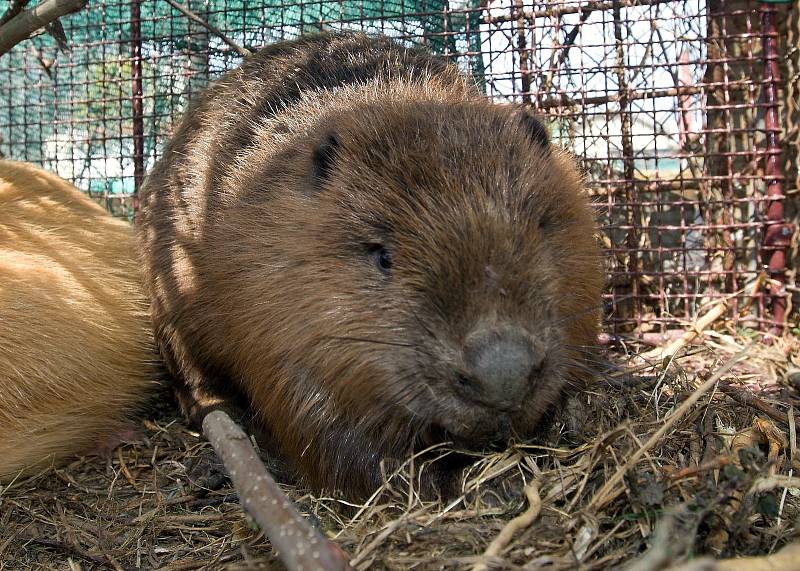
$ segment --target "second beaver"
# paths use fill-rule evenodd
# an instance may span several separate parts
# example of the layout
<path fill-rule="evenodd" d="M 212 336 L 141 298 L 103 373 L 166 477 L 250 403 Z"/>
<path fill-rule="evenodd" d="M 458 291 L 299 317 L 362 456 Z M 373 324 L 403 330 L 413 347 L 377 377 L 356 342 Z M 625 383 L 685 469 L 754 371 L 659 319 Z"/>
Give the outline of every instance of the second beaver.
<path fill-rule="evenodd" d="M 492 104 L 453 66 L 419 49 L 408 49 L 387 38 L 352 34 L 327 34 L 272 45 L 211 85 L 189 109 L 144 185 L 141 238 L 157 340 L 168 366 L 180 381 L 179 394 L 184 410 L 198 422 L 213 407 L 244 408 L 275 450 L 315 488 L 341 489 L 352 495 L 366 494 L 381 482 L 381 461 L 392 463 L 425 446 L 447 439 L 470 449 L 529 435 L 583 367 L 584 352 L 596 337 L 602 273 L 592 214 L 576 167 L 566 154 L 551 147 L 544 127 L 521 108 Z"/>
<path fill-rule="evenodd" d="M 26 163 L 0 159 L 0 483 L 111 444 L 134 425 L 131 420 L 160 394 L 161 378 L 135 246 L 134 232 L 129 223 L 115 218 L 71 184 L 56 175 Z"/>

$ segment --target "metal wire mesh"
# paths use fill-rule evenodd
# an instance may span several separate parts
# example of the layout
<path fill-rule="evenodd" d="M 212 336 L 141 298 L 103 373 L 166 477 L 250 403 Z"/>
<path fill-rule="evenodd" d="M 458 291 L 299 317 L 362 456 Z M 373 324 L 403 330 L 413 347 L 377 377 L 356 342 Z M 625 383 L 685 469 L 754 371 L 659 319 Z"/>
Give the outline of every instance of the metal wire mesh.
<path fill-rule="evenodd" d="M 21 45 L 0 61 L 0 150 L 7 157 L 41 163 L 99 198 L 115 214 L 131 217 L 136 206 L 135 193 L 147 168 L 154 162 L 187 100 L 210 80 L 241 61 L 238 47 L 252 48 L 320 29 L 358 29 L 392 35 L 454 60 L 497 102 L 526 102 L 549 121 L 555 142 L 573 150 L 582 162 L 602 227 L 608 262 L 607 322 L 612 331 L 645 333 L 693 316 L 710 300 L 735 292 L 733 312 L 744 326 L 760 326 L 785 319 L 784 252 L 794 230 L 784 224 L 781 169 L 769 164 L 780 160 L 785 88 L 769 63 L 782 62 L 786 48 L 780 7 L 743 0 L 610 0 L 380 1 L 189 0 L 184 6 L 175 0 L 93 1 L 88 11 L 63 20 L 73 49 L 60 53 L 51 38 L 43 35 Z"/>

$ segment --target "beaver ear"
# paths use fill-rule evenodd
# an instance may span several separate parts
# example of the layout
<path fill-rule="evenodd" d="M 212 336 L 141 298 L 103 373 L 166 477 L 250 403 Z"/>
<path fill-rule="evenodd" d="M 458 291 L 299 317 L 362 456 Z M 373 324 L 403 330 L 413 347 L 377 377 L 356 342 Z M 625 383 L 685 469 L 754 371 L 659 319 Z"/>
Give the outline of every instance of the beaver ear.
<path fill-rule="evenodd" d="M 324 136 L 314 149 L 312 156 L 312 163 L 310 176 L 314 187 L 318 190 L 322 182 L 328 178 L 332 169 L 337 152 L 340 146 L 339 136 L 334 132 L 330 132 Z"/>
<path fill-rule="evenodd" d="M 540 121 L 526 109 L 522 108 L 519 112 L 520 119 L 530 138 L 534 143 L 546 150 L 550 150 L 550 139 L 548 131 Z"/>

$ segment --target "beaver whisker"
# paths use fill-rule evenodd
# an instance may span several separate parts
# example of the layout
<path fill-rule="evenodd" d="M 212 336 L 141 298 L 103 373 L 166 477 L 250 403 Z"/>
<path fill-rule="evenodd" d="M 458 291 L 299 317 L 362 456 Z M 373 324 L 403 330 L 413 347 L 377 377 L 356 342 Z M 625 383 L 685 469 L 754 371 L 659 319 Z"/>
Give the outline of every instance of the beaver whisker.
<path fill-rule="evenodd" d="M 579 357 L 571 357 L 572 364 L 580 363 L 592 365 L 596 367 L 603 368 L 619 372 L 624 372 L 627 370 L 625 366 L 619 364 L 601 355 L 597 354 L 596 349 L 590 346 L 580 345 L 573 346 L 568 344 L 563 344 L 563 347 L 570 349 L 578 353 Z"/>
<path fill-rule="evenodd" d="M 402 390 L 395 394 L 395 403 L 404 407 L 413 401 L 417 401 L 426 392 L 431 392 L 436 400 L 438 400 L 435 393 L 427 382 L 418 383 L 408 382 L 411 378 L 418 375 L 408 375 L 408 377 L 400 379 L 399 383 L 403 384 Z"/>
<path fill-rule="evenodd" d="M 560 325 L 571 322 L 576 319 L 584 317 L 588 314 L 597 311 L 599 311 L 600 307 L 597 303 L 592 303 L 591 305 L 562 317 L 552 323 L 555 325 Z M 618 302 L 636 297 L 632 294 L 628 295 L 615 297 L 615 301 Z"/>
<path fill-rule="evenodd" d="M 414 344 L 393 342 L 372 339 L 346 336 L 326 336 L 325 339 L 343 341 L 347 341 L 369 343 L 399 347 L 410 348 L 417 348 Z"/>
<path fill-rule="evenodd" d="M 619 384 L 619 379 L 613 376 L 607 371 L 601 370 L 576 361 L 572 361 L 565 365 L 565 369 L 572 372 L 579 371 L 589 375 L 593 378 L 602 380 L 616 385 Z M 574 378 L 574 373 L 563 377 L 568 386 L 584 386 L 584 384 L 581 380 Z"/>
<path fill-rule="evenodd" d="M 434 333 L 424 321 L 418 316 L 416 312 L 412 311 L 411 310 L 411 314 L 414 318 L 419 326 L 431 337 L 434 339 L 437 339 L 437 337 Z"/>

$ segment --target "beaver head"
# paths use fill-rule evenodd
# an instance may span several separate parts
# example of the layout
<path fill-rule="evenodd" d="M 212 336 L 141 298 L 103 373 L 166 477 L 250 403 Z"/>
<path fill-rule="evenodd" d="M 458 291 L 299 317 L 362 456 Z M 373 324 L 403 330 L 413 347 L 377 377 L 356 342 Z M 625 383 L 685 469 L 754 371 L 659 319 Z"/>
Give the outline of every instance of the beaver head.
<path fill-rule="evenodd" d="M 399 101 L 330 112 L 325 118 L 275 141 L 276 125 L 269 125 L 270 137 L 239 161 L 233 186 L 246 189 L 220 225 L 220 238 L 229 239 L 238 270 L 227 275 L 234 297 L 229 340 L 241 368 L 244 387 L 281 448 L 313 474 L 353 470 L 353 466 L 325 466 L 309 446 L 340 447 L 342 459 L 347 447 L 360 447 L 366 456 L 384 457 L 443 436 L 471 449 L 532 432 L 546 410 L 562 395 L 596 335 L 602 274 L 593 218 L 577 169 L 567 154 L 551 146 L 542 124 L 519 108 L 479 101 Z"/>

